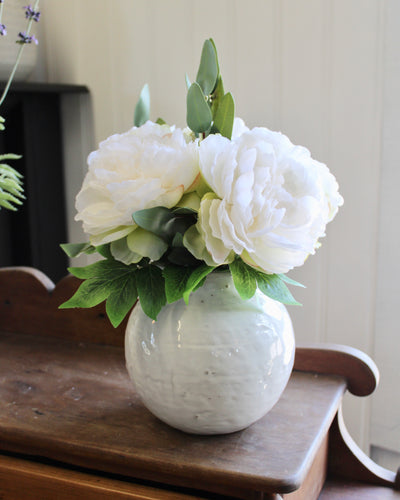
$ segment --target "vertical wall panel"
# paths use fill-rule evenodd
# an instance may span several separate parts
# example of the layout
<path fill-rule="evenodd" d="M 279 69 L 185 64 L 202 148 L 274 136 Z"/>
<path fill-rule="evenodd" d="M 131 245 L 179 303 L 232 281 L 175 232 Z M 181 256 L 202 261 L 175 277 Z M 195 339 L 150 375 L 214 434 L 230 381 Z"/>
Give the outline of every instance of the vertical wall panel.
<path fill-rule="evenodd" d="M 131 126 L 133 110 L 139 92 L 145 81 L 150 84 L 154 120 L 160 115 L 168 121 L 183 127 L 185 120 L 185 71 L 193 79 L 197 70 L 202 44 L 205 38 L 213 37 L 217 44 L 225 86 L 232 91 L 237 103 L 237 111 L 251 126 L 262 125 L 284 132 L 295 143 L 307 146 L 314 157 L 326 163 L 338 179 L 346 202 L 335 221 L 329 225 L 321 249 L 290 276 L 308 285 L 306 290 L 293 289 L 303 308 L 290 308 L 296 331 L 297 341 L 327 341 L 352 345 L 371 354 L 374 341 L 379 201 L 392 181 L 384 176 L 380 194 L 381 142 L 383 9 L 387 3 L 379 0 L 297 0 L 226 0 L 197 2 L 190 0 L 118 0 L 112 3 L 105 0 L 70 0 L 67 10 L 61 0 L 42 0 L 45 19 L 48 75 L 50 81 L 87 84 L 92 94 L 96 143 L 112 133 L 124 131 Z M 352 398 L 346 404 L 346 415 L 355 438 L 366 447 L 368 430 L 368 404 Z M 378 293 L 379 303 L 377 328 L 386 330 L 388 343 L 391 335 L 386 324 L 385 281 L 391 271 L 388 265 L 382 272 Z M 397 129 L 387 122 L 384 162 L 397 161 L 396 148 Z M 375 351 L 379 359 L 387 360 L 378 336 Z M 396 257 L 381 246 L 379 255 L 388 260 Z M 394 52 L 398 50 L 398 39 L 385 39 Z M 398 16 L 392 15 L 393 33 L 398 31 Z M 392 90 L 385 105 L 386 111 L 390 110 Z M 388 82 L 394 86 L 398 83 L 395 79 Z M 394 123 L 398 116 L 390 115 Z"/>

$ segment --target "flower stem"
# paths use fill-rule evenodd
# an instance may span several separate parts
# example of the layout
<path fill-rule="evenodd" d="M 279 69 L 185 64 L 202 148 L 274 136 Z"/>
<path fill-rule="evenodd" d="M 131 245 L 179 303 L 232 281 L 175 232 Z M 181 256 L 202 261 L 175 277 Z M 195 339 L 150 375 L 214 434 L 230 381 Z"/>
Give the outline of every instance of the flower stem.
<path fill-rule="evenodd" d="M 7 82 L 5 89 L 4 89 L 0 99 L 0 107 L 5 99 L 10 87 L 14 77 L 20 61 L 25 44 L 21 44 L 11 73 Z M 26 33 L 29 36 L 33 21 L 33 18 L 29 18 Z M 39 6 L 39 1 L 41 0 L 36 0 L 34 7 L 34 10 L 37 11 Z M 0 21 L 1 19 L 1 15 L 2 11 L 3 3 L 0 3 Z"/>

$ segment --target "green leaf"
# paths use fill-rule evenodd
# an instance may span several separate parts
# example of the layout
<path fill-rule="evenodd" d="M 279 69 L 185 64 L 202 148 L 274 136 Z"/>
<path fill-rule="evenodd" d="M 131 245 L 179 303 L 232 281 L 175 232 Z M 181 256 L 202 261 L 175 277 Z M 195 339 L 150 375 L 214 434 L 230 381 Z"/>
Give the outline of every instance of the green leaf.
<path fill-rule="evenodd" d="M 188 304 L 190 295 L 198 286 L 202 280 L 216 268 L 205 265 L 201 265 L 194 270 L 191 274 L 187 282 L 185 292 L 184 290 L 183 297 L 186 304 Z"/>
<path fill-rule="evenodd" d="M 129 237 L 125 237 L 121 239 L 114 241 L 110 245 L 110 250 L 112 255 L 114 259 L 127 265 L 134 263 L 138 263 L 142 259 L 143 255 L 141 255 L 131 250 L 128 245 L 127 238 Z"/>
<path fill-rule="evenodd" d="M 212 117 L 211 109 L 206 101 L 204 93 L 198 83 L 194 82 L 190 87 L 187 94 L 187 124 L 192 131 L 196 133 L 206 132 L 211 127 Z"/>
<path fill-rule="evenodd" d="M 214 116 L 214 126 L 221 134 L 223 136 L 231 139 L 233 127 L 235 108 L 234 101 L 231 93 L 227 93 L 222 98 L 216 112 Z"/>
<path fill-rule="evenodd" d="M 75 293 L 70 299 L 59 306 L 60 309 L 69 308 L 90 308 L 95 306 L 107 299 L 112 290 L 110 283 L 110 281 L 96 278 L 92 278 L 83 282 Z"/>
<path fill-rule="evenodd" d="M 7 160 L 17 160 L 23 157 L 22 156 L 17 154 L 16 154 L 9 153 L 7 154 L 0 155 L 0 161 Z"/>
<path fill-rule="evenodd" d="M 129 234 L 126 241 L 129 249 L 133 252 L 141 256 L 140 258 L 147 257 L 154 261 L 159 260 L 168 248 L 167 243 L 161 238 L 155 234 L 139 227 Z"/>
<path fill-rule="evenodd" d="M 186 285 L 189 278 L 193 271 L 192 268 L 175 265 L 168 265 L 162 272 L 165 279 L 165 286 L 166 298 L 168 303 L 172 303 L 176 301 L 181 299 L 186 288 Z"/>
<path fill-rule="evenodd" d="M 218 62 L 217 55 L 214 43 L 210 40 L 206 40 L 203 45 L 200 63 L 196 79 L 196 82 L 199 84 L 205 95 L 210 95 L 215 88 L 219 72 Z"/>
<path fill-rule="evenodd" d="M 136 105 L 134 113 L 134 126 L 139 127 L 148 121 L 150 116 L 150 95 L 149 88 L 148 84 L 145 84 L 142 89 L 140 95 L 139 99 Z"/>
<path fill-rule="evenodd" d="M 284 304 L 291 305 L 302 305 L 296 301 L 283 281 L 278 274 L 266 274 L 257 271 L 257 279 L 258 287 L 260 291 L 271 298 L 280 302 Z"/>
<path fill-rule="evenodd" d="M 102 260 L 86 266 L 82 267 L 69 267 L 68 271 L 75 276 L 80 279 L 100 278 L 106 280 L 110 280 L 117 279 L 130 273 L 136 268 L 134 267 L 130 267 L 120 262 L 113 260 Z"/>
<path fill-rule="evenodd" d="M 166 125 L 166 121 L 159 117 L 156 121 L 157 124 L 162 125 Z"/>
<path fill-rule="evenodd" d="M 136 273 L 136 283 L 141 306 L 146 315 L 150 317 L 151 319 L 156 320 L 159 313 L 166 302 L 165 287 L 164 279 L 162 275 L 162 271 L 156 266 L 150 265 L 140 269 Z"/>
<path fill-rule="evenodd" d="M 218 78 L 216 87 L 212 95 L 212 99 L 211 110 L 214 117 L 216 113 L 222 98 L 224 97 L 225 93 L 224 94 L 224 89 L 223 82 L 221 76 L 218 77 Z"/>
<path fill-rule="evenodd" d="M 192 210 L 188 209 L 179 208 L 172 210 L 165 207 L 155 207 L 153 208 L 136 211 L 132 216 L 134 220 L 139 227 L 156 235 L 167 243 L 170 243 L 178 232 L 183 234 L 189 226 L 193 224 L 196 218 L 196 212 Z M 137 230 L 128 236 L 128 245 L 130 245 L 130 238 L 133 238 Z"/>
<path fill-rule="evenodd" d="M 252 298 L 257 288 L 256 274 L 254 270 L 250 267 L 245 264 L 241 259 L 235 259 L 229 266 L 232 276 L 235 287 L 239 294 L 242 299 L 246 300 Z"/>
<path fill-rule="evenodd" d="M 138 295 L 137 291 L 135 273 L 132 273 L 114 281 L 112 285 L 112 290 L 106 302 L 106 313 L 112 325 L 116 328 L 123 320 L 135 303 Z"/>
<path fill-rule="evenodd" d="M 105 243 L 107 244 L 100 245 L 96 247 L 96 251 L 103 257 L 106 259 L 113 259 L 113 257 L 111 251 L 110 245 L 109 243 Z"/>
<path fill-rule="evenodd" d="M 67 243 L 63 244 L 60 244 L 60 246 L 64 252 L 65 252 L 68 257 L 72 258 L 76 257 L 80 255 L 90 248 L 93 248 L 90 243 Z"/>
<path fill-rule="evenodd" d="M 277 276 L 283 281 L 294 286 L 303 287 L 301 288 L 306 288 L 305 285 L 302 284 L 290 278 L 284 274 L 278 274 Z"/>

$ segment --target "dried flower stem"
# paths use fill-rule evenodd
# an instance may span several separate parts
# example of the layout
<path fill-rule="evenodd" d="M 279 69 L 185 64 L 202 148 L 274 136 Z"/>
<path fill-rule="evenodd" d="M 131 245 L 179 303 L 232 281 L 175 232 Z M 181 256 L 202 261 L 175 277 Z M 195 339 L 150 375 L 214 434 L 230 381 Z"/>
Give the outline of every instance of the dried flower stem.
<path fill-rule="evenodd" d="M 12 71 L 10 75 L 5 88 L 1 96 L 0 101 L 0 107 L 5 99 L 14 77 L 20 61 L 25 44 L 23 42 L 20 46 L 14 66 Z M 34 18 L 29 18 L 27 27 L 26 31 L 26 35 L 30 34 L 31 29 Z M 36 11 L 38 10 L 40 0 L 36 0 L 33 10 Z M 1 15 L 2 11 L 3 3 L 0 3 L 0 21 L 1 19 Z"/>

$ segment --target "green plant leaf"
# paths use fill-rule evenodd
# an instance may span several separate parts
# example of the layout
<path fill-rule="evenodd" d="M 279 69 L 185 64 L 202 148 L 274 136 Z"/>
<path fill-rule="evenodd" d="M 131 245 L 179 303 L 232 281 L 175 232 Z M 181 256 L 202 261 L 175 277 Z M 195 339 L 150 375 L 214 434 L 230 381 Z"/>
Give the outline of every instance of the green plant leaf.
<path fill-rule="evenodd" d="M 22 156 L 17 154 L 9 153 L 5 154 L 0 155 L 0 161 L 9 160 L 17 160 L 21 158 L 22 158 Z"/>
<path fill-rule="evenodd" d="M 112 255 L 114 259 L 127 265 L 133 264 L 134 263 L 138 263 L 143 257 L 143 255 L 137 253 L 131 250 L 128 245 L 127 240 L 130 235 L 127 237 L 125 237 L 118 240 L 114 241 L 110 244 L 110 250 Z"/>
<path fill-rule="evenodd" d="M 217 84 L 214 91 L 212 95 L 212 100 L 211 109 L 214 117 L 216 113 L 222 98 L 224 97 L 225 93 L 224 94 L 224 89 L 223 82 L 221 76 L 219 76 L 217 82 Z"/>
<path fill-rule="evenodd" d="M 219 68 L 215 46 L 212 40 L 206 40 L 203 45 L 200 63 L 196 79 L 196 82 L 199 84 L 205 95 L 210 95 L 215 88 L 219 72 Z"/>
<path fill-rule="evenodd" d="M 86 279 L 95 278 L 109 280 L 117 279 L 130 273 L 136 268 L 134 266 L 130 267 L 118 261 L 113 260 L 101 260 L 92 264 L 82 267 L 69 267 L 68 271 L 76 277 L 80 279 Z"/>
<path fill-rule="evenodd" d="M 110 243 L 106 243 L 95 247 L 97 252 L 103 257 L 106 259 L 113 259 L 112 253 L 111 252 Z"/>
<path fill-rule="evenodd" d="M 216 268 L 206 265 L 202 265 L 194 269 L 189 278 L 186 285 L 186 288 L 183 294 L 184 299 L 186 304 L 188 304 L 190 295 L 206 277 L 209 274 Z"/>
<path fill-rule="evenodd" d="M 275 274 L 265 274 L 261 272 L 257 271 L 257 279 L 258 287 L 260 291 L 271 298 L 280 302 L 284 304 L 291 305 L 302 305 L 296 301 L 285 284 L 282 280 L 279 275 Z"/>
<path fill-rule="evenodd" d="M 139 127 L 148 121 L 150 116 L 150 95 L 149 88 L 148 84 L 145 84 L 142 89 L 140 94 L 139 99 L 136 105 L 134 113 L 134 126 Z"/>
<path fill-rule="evenodd" d="M 72 258 L 76 257 L 80 255 L 91 248 L 93 248 L 90 243 L 67 243 L 63 244 L 60 244 L 60 246 L 64 252 L 65 252 L 68 257 Z"/>
<path fill-rule="evenodd" d="M 235 287 L 239 294 L 242 299 L 246 300 L 252 298 L 257 288 L 256 274 L 252 268 L 248 266 L 240 259 L 235 259 L 229 266 L 232 276 Z"/>
<path fill-rule="evenodd" d="M 136 282 L 140 303 L 143 310 L 147 316 L 154 320 L 156 320 L 159 313 L 166 302 L 165 288 L 165 284 L 161 269 L 154 265 L 150 265 L 139 269 L 136 273 Z"/>
<path fill-rule="evenodd" d="M 290 278 L 284 274 L 278 274 L 277 276 L 283 281 L 294 286 L 303 287 L 301 288 L 306 288 L 305 285 L 302 284 Z"/>
<path fill-rule="evenodd" d="M 112 290 L 109 280 L 94 278 L 85 280 L 80 286 L 76 292 L 70 299 L 59 306 L 60 309 L 71 308 L 90 308 L 95 306 L 107 299 Z"/>
<path fill-rule="evenodd" d="M 157 124 L 162 125 L 166 125 L 166 121 L 159 117 L 156 121 Z"/>
<path fill-rule="evenodd" d="M 189 278 L 193 271 L 193 268 L 185 267 L 177 265 L 169 265 L 162 271 L 165 281 L 165 286 L 166 298 L 168 303 L 172 303 L 176 301 L 181 299 L 186 288 L 186 285 Z"/>
<path fill-rule="evenodd" d="M 167 243 L 161 238 L 154 233 L 138 227 L 135 231 L 131 232 L 127 237 L 127 244 L 129 249 L 133 252 L 141 256 L 141 258 L 146 257 L 154 261 L 159 260 L 168 248 Z"/>
<path fill-rule="evenodd" d="M 221 135 L 230 139 L 232 135 L 233 125 L 235 113 L 235 107 L 233 98 L 231 93 L 226 93 L 223 97 L 220 102 L 214 116 L 214 126 L 221 134 Z"/>
<path fill-rule="evenodd" d="M 135 303 L 138 297 L 135 273 L 129 273 L 128 275 L 124 276 L 119 279 L 114 281 L 112 286 L 112 290 L 106 302 L 106 313 L 112 325 L 116 328 L 123 320 Z"/>
<path fill-rule="evenodd" d="M 154 234 L 167 243 L 171 243 L 177 232 L 184 234 L 188 227 L 192 225 L 196 219 L 196 212 L 190 209 L 178 208 L 173 210 L 165 207 L 155 207 L 153 208 L 136 211 L 132 216 L 137 225 L 141 228 Z M 128 237 L 128 246 L 130 240 L 131 234 Z M 135 231 L 132 234 L 134 238 Z"/>
<path fill-rule="evenodd" d="M 212 117 L 211 109 L 206 101 L 205 96 L 201 88 L 197 82 L 194 82 L 190 87 L 187 94 L 187 123 L 189 127 L 193 132 L 198 133 L 206 132 L 211 127 Z"/>

